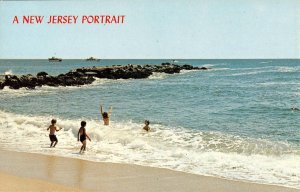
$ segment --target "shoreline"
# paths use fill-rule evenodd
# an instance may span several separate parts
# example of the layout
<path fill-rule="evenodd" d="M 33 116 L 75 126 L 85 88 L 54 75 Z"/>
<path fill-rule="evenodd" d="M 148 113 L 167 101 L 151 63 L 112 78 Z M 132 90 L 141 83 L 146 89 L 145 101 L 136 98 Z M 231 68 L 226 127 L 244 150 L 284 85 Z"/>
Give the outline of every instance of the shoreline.
<path fill-rule="evenodd" d="M 85 160 L 24 152 L 16 152 L 0 149 L 2 155 L 0 157 L 1 162 L 0 167 L 0 178 L 8 178 L 7 183 L 11 183 L 14 185 L 0 185 L 0 191 L 15 191 L 16 183 L 20 183 L 20 179 L 25 181 L 31 185 L 28 186 L 38 187 L 42 183 L 47 183 L 44 190 L 47 191 L 47 186 L 50 185 L 54 187 L 55 191 L 77 191 L 128 191 L 135 192 L 143 191 L 147 192 L 154 191 L 205 191 L 209 192 L 216 191 L 224 192 L 255 191 L 269 191 L 275 192 L 279 191 L 292 192 L 300 191 L 300 189 L 279 186 L 266 184 L 260 184 L 242 181 L 231 180 L 208 176 L 204 176 L 182 172 L 161 168 L 148 167 L 136 165 L 100 162 L 93 162 Z M 35 191 L 35 189 L 28 189 L 31 191 Z"/>

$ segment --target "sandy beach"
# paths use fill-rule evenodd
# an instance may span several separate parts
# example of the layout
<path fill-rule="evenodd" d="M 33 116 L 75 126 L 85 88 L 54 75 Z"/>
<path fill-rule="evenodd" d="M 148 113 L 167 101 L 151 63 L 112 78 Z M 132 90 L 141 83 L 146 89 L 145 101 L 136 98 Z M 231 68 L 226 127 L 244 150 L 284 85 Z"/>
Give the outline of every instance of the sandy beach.
<path fill-rule="evenodd" d="M 0 191 L 15 191 L 13 192 L 20 191 L 67 191 L 65 192 L 82 191 L 77 189 L 58 184 L 47 182 L 41 180 L 35 179 L 30 179 L 11 175 L 2 173 L 0 173 L 0 177 L 1 183 Z"/>
<path fill-rule="evenodd" d="M 196 175 L 164 169 L 122 164 L 107 163 L 91 162 L 83 160 L 36 154 L 6 151 L 1 151 L 0 178 L 1 180 L 0 191 L 93 191 L 112 192 L 116 191 L 120 192 L 124 191 L 138 192 L 142 191 L 146 192 L 169 191 L 185 192 L 195 191 L 214 192 L 212 191 L 229 192 L 251 191 L 278 192 L 295 192 L 300 190 L 276 186 L 249 183 Z"/>

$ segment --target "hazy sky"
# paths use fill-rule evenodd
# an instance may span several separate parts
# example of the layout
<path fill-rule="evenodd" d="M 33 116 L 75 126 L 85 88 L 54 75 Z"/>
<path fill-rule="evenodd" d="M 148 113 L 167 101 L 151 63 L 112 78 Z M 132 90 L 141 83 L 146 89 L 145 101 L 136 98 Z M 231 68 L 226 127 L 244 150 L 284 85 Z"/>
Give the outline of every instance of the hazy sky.
<path fill-rule="evenodd" d="M 0 58 L 46 58 L 54 56 L 65 58 L 86 58 L 90 56 L 106 59 L 145 58 L 154 58 L 199 59 L 206 58 L 210 59 L 219 58 L 300 58 L 300 1 L 296 0 L 109 0 L 101 1 L 0 1 Z M 125 23 L 121 25 L 107 25 L 99 24 L 89 25 L 85 24 L 67 25 L 51 25 L 44 23 L 32 25 L 16 24 L 12 23 L 14 15 L 20 18 L 24 15 L 38 15 L 45 16 L 45 23 L 51 15 L 76 15 L 80 17 L 84 15 L 125 15 Z"/>

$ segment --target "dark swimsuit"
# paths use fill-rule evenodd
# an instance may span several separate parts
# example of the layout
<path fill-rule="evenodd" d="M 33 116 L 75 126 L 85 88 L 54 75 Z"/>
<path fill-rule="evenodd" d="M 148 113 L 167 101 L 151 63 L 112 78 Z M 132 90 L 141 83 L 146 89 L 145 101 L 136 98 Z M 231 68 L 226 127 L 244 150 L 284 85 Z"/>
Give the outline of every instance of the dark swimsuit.
<path fill-rule="evenodd" d="M 49 135 L 50 140 L 51 142 L 58 141 L 56 135 Z"/>
<path fill-rule="evenodd" d="M 82 142 L 86 140 L 86 136 L 87 135 L 83 134 L 81 135 L 80 136 L 80 141 Z"/>

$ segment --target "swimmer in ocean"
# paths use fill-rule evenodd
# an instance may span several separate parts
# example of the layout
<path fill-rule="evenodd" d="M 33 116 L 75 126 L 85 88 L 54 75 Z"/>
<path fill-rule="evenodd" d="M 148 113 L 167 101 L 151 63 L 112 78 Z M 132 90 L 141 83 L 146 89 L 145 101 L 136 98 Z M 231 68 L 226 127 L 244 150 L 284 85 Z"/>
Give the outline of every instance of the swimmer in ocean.
<path fill-rule="evenodd" d="M 150 129 L 149 124 L 151 123 L 147 120 L 145 120 L 144 124 L 145 122 L 145 126 L 142 128 L 148 132 Z"/>
<path fill-rule="evenodd" d="M 100 108 L 100 112 L 102 116 L 104 124 L 105 125 L 109 125 L 110 115 L 111 117 L 112 111 L 112 107 L 110 107 L 108 114 L 107 112 L 103 112 L 103 108 L 101 104 Z"/>

